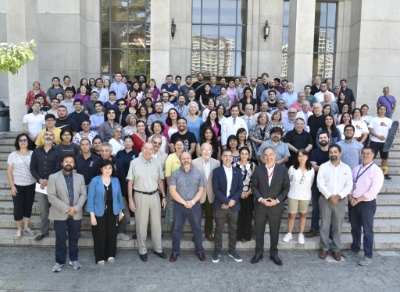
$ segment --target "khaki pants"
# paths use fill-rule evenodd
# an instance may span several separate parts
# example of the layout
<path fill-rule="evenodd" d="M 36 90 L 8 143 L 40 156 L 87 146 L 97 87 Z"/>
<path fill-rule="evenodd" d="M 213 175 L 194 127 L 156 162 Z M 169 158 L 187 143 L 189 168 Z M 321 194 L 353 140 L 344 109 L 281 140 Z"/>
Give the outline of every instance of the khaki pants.
<path fill-rule="evenodd" d="M 137 238 L 139 246 L 139 253 L 142 255 L 147 253 L 147 249 L 146 245 L 149 217 L 150 215 L 151 233 L 152 243 L 153 247 L 153 251 L 158 252 L 158 253 L 162 252 L 162 241 L 161 212 L 161 205 L 159 193 L 157 192 L 151 195 L 146 195 L 135 191 L 134 196 L 134 200 L 136 208 L 135 214 L 136 222 L 136 228 Z"/>

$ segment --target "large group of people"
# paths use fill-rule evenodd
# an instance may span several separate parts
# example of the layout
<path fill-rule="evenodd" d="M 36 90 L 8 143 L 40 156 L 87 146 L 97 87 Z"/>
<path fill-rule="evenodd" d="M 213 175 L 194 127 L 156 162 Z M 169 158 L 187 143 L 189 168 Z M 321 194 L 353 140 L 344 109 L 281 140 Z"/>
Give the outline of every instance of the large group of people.
<path fill-rule="evenodd" d="M 236 251 L 236 243 L 255 240 L 256 248 L 251 263 L 256 263 L 263 257 L 265 228 L 268 221 L 270 237 L 270 258 L 276 265 L 282 265 L 277 249 L 283 212 L 288 209 L 288 233 L 281 238 L 285 242 L 292 240 L 295 218 L 299 212 L 298 244 L 305 244 L 305 238 L 320 236 L 320 258 L 326 258 L 330 249 L 336 261 L 341 259 L 341 231 L 348 197 L 348 217 L 352 227 L 353 243 L 349 252 L 343 252 L 343 257 L 359 254 L 362 231 L 365 257 L 358 263 L 366 266 L 373 260 L 373 220 L 376 207 L 376 199 L 385 179 L 391 179 L 387 172 L 388 154 L 383 147 L 392 124 L 391 118 L 397 103 L 386 86 L 377 103 L 377 117 L 370 116 L 367 104 L 355 109 L 355 96 L 344 79 L 334 88 L 330 79 L 321 82 L 321 76 L 314 76 L 314 85 L 306 85 L 303 92 L 295 92 L 293 83 L 263 74 L 258 78 L 235 78 L 228 81 L 211 76 L 209 84 L 204 82 L 203 73 L 197 73 L 197 82 L 192 83 L 192 76 L 185 77 L 185 84 L 181 84 L 182 77 L 167 75 L 165 83 L 158 90 L 155 80 L 142 75 L 134 83 L 117 71 L 113 84 L 108 79 L 82 79 L 76 89 L 66 75 L 61 86 L 59 77 L 53 78 L 51 87 L 44 93 L 36 81 L 26 100 L 29 110 L 23 119 L 23 132 L 15 140 L 15 151 L 9 155 L 7 174 L 11 186 L 14 204 L 14 216 L 18 229 L 13 239 L 19 239 L 26 233 L 33 236 L 37 233 L 28 227 L 35 195 L 39 205 L 41 229 L 35 240 L 40 241 L 49 235 L 49 220 L 53 220 L 56 237 L 56 263 L 52 271 L 59 272 L 69 256 L 69 264 L 78 270 L 78 239 L 84 210 L 90 214 L 96 263 L 101 266 L 114 261 L 117 253 L 117 240 L 132 240 L 125 232 L 128 223 L 137 225 L 132 239 L 137 240 L 141 261 L 148 261 L 146 243 L 148 227 L 150 222 L 153 253 L 163 259 L 167 258 L 162 246 L 161 210 L 165 209 L 171 232 L 172 242 L 171 263 L 178 260 L 183 228 L 187 219 L 191 227 L 196 253 L 200 261 L 205 261 L 201 216 L 205 214 L 205 238 L 216 245 L 212 261 L 218 263 L 222 250 L 224 225 L 228 222 L 229 240 L 228 255 L 237 262 L 243 261 Z M 306 219 L 312 199 L 311 231 L 305 234 Z M 378 151 L 382 160 L 382 169 L 373 162 Z"/>

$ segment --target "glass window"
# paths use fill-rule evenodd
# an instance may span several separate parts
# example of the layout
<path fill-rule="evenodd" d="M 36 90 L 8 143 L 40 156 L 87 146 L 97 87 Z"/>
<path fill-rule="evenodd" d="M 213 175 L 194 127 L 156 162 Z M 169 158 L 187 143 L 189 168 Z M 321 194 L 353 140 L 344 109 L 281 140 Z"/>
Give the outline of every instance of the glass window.
<path fill-rule="evenodd" d="M 322 79 L 328 78 L 333 79 L 334 77 L 335 52 L 336 34 L 336 25 L 337 3 L 327 2 L 322 2 L 318 1 L 316 4 L 315 19 L 314 41 L 313 50 L 314 54 L 313 63 L 313 76 L 320 75 Z"/>
<path fill-rule="evenodd" d="M 283 22 L 283 27 L 282 46 L 281 73 L 281 77 L 283 78 L 287 77 L 288 67 L 288 61 L 287 63 L 288 55 L 288 42 L 289 22 L 289 12 L 290 2 L 288 1 L 284 1 Z"/>
<path fill-rule="evenodd" d="M 132 74 L 132 76 L 138 76 L 134 74 L 150 75 L 150 42 L 151 0 L 101 0 L 101 44 L 102 48 L 101 61 L 102 66 L 101 71 L 104 76 L 114 78 L 113 74 L 118 71 L 124 74 Z M 131 77 L 130 81 L 135 81 Z"/>
<path fill-rule="evenodd" d="M 224 76 L 228 77 L 245 75 L 246 52 L 246 34 L 247 12 L 247 1 L 243 0 L 192 0 L 192 52 L 191 71 L 194 76 L 201 71 L 206 78 L 211 75 Z"/>

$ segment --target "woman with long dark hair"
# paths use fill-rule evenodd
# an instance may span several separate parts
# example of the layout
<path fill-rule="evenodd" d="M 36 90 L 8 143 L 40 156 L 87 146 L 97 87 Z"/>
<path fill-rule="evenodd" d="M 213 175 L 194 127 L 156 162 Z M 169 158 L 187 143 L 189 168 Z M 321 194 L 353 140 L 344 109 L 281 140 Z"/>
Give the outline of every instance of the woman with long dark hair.
<path fill-rule="evenodd" d="M 120 184 L 118 178 L 113 176 L 114 168 L 114 163 L 110 160 L 102 160 L 100 164 L 99 175 L 93 178 L 90 183 L 88 191 L 88 195 L 86 211 L 90 213 L 94 247 L 95 261 L 99 266 L 104 266 L 106 260 L 111 263 L 115 260 L 117 245 L 118 222 L 122 220 L 124 206 Z"/>
<path fill-rule="evenodd" d="M 137 133 L 133 134 L 132 136 L 134 140 L 134 144 L 133 149 L 139 153 L 142 151 L 142 147 L 144 143 L 148 142 L 148 137 L 145 132 L 146 128 L 146 125 L 144 121 L 140 120 L 137 123 Z"/>
<path fill-rule="evenodd" d="M 150 114 L 149 113 L 145 107 L 141 106 L 141 108 L 140 106 L 137 114 L 138 118 L 138 119 L 146 123 L 148 118 Z"/>
<path fill-rule="evenodd" d="M 166 122 L 164 125 L 164 130 L 162 134 L 167 140 L 169 144 L 171 136 L 175 133 L 179 131 L 177 127 L 177 122 L 180 117 L 178 110 L 174 109 L 176 108 L 172 108 L 168 111 L 168 115 L 166 121 Z"/>
<path fill-rule="evenodd" d="M 298 238 L 298 243 L 304 245 L 305 241 L 303 233 L 305 228 L 308 208 L 311 197 L 312 197 L 311 188 L 314 181 L 315 173 L 310 161 L 310 154 L 304 149 L 299 149 L 296 158 L 294 161 L 294 165 L 290 167 L 288 173 L 290 181 L 290 189 L 288 195 L 288 199 L 289 203 L 288 208 L 289 217 L 288 222 L 288 233 L 284 236 L 283 241 L 288 243 L 292 238 L 292 233 L 295 221 L 297 210 L 299 211 L 300 222 L 299 224 L 300 230 Z"/>
<path fill-rule="evenodd" d="M 345 139 L 344 134 L 344 129 L 346 125 L 352 124 L 352 117 L 349 112 L 342 114 L 340 121 L 340 123 L 337 127 L 336 125 L 337 130 L 341 133 L 342 140 Z"/>
<path fill-rule="evenodd" d="M 221 125 L 220 125 L 216 109 L 214 109 L 210 111 L 206 120 L 203 124 L 202 127 L 202 129 L 206 127 L 211 127 L 220 141 L 221 133 Z"/>
<path fill-rule="evenodd" d="M 150 97 L 146 97 L 144 101 L 144 105 L 143 103 L 142 107 L 146 108 L 146 109 L 149 113 L 149 115 L 155 113 L 153 103 L 153 99 Z"/>
<path fill-rule="evenodd" d="M 240 159 L 239 150 L 238 148 L 239 142 L 238 138 L 234 135 L 230 135 L 227 140 L 227 149 L 231 150 L 233 154 L 233 159 L 232 164 L 238 162 Z"/>
<path fill-rule="evenodd" d="M 330 104 L 325 104 L 323 108 L 323 114 L 326 116 L 331 115 L 331 108 Z"/>
<path fill-rule="evenodd" d="M 201 145 L 204 143 L 208 143 L 212 145 L 213 151 L 211 156 L 213 159 L 220 160 L 221 152 L 218 139 L 214 131 L 211 127 L 202 127 L 201 133 L 200 136 L 200 143 L 197 144 L 196 149 L 196 153 L 197 157 L 201 157 Z"/>
<path fill-rule="evenodd" d="M 249 148 L 250 156 L 250 160 L 252 156 L 252 151 L 251 144 L 250 140 L 246 139 L 247 134 L 247 130 L 243 128 L 241 128 L 237 130 L 236 136 L 239 142 L 238 144 L 238 148 L 239 150 L 244 147 L 245 147 Z"/>
<path fill-rule="evenodd" d="M 254 208 L 254 196 L 251 189 L 251 178 L 253 173 L 255 169 L 255 164 L 249 160 L 251 160 L 251 155 L 249 147 L 242 147 L 239 151 L 240 160 L 232 165 L 237 168 L 238 168 L 242 171 L 243 185 L 243 190 L 241 195 L 239 201 L 241 208 L 238 213 L 237 236 L 237 240 L 243 243 L 251 241 L 252 225 L 252 219 Z"/>
<path fill-rule="evenodd" d="M 341 107 L 342 108 L 338 110 L 340 111 L 334 115 L 335 124 L 337 125 L 341 124 L 340 123 L 341 118 L 344 113 L 348 113 L 350 112 L 349 109 L 350 109 L 349 105 L 345 104 Z"/>
<path fill-rule="evenodd" d="M 73 94 L 74 95 L 76 94 L 76 90 L 74 86 L 72 85 L 71 84 L 71 78 L 67 75 L 66 74 L 63 78 L 63 82 L 64 82 L 63 86 L 64 92 L 68 86 L 69 87 L 72 88 Z"/>
<path fill-rule="evenodd" d="M 63 93 L 65 96 L 65 92 L 64 90 L 60 85 L 60 79 L 57 77 L 53 77 L 52 80 L 52 87 L 49 88 L 46 93 L 46 98 L 47 104 L 48 106 L 51 102 L 51 100 L 55 98 L 57 93 Z"/>
<path fill-rule="evenodd" d="M 334 122 L 334 118 L 330 115 L 327 115 L 321 128 L 319 128 L 317 132 L 316 137 L 323 131 L 327 131 L 329 134 L 329 145 L 335 144 L 340 141 L 342 140 L 342 134 L 336 127 Z M 316 144 L 319 149 L 320 145 L 317 137 L 316 142 Z"/>
<path fill-rule="evenodd" d="M 68 127 L 61 128 L 60 139 L 63 142 L 56 146 L 59 150 L 61 154 L 61 156 L 65 154 L 71 154 L 75 156 L 75 157 L 79 155 L 80 153 L 79 145 L 75 143 L 72 143 L 73 139 L 72 132 Z"/>
<path fill-rule="evenodd" d="M 127 103 L 127 108 L 129 109 L 130 113 L 132 113 L 136 114 L 138 110 L 139 106 L 139 103 L 136 97 L 137 97 L 137 91 L 133 89 L 131 89 L 131 90 L 129 93 L 129 97 L 126 99 Z"/>
<path fill-rule="evenodd" d="M 209 84 L 207 84 L 204 86 L 204 90 L 200 95 L 199 100 L 203 109 L 205 109 L 209 104 L 209 100 L 212 99 L 214 100 L 214 105 L 215 103 L 215 94 L 211 92 L 211 88 Z"/>
<path fill-rule="evenodd" d="M 251 104 L 253 108 L 254 113 L 258 112 L 257 111 L 258 106 L 257 104 L 257 100 L 253 98 L 253 92 L 250 87 L 246 87 L 243 91 L 243 97 L 239 102 L 239 109 L 241 114 L 243 115 L 247 114 L 245 113 L 245 109 L 247 104 Z"/>
<path fill-rule="evenodd" d="M 351 112 L 351 102 L 350 100 L 345 93 L 341 91 L 338 98 L 337 103 L 339 111 L 340 112 L 341 112 L 341 108 L 345 105 L 348 105 L 349 109 L 348 111 Z"/>
<path fill-rule="evenodd" d="M 80 90 L 82 85 L 86 87 L 86 92 L 89 93 L 91 92 L 91 87 L 90 87 L 87 79 L 86 78 L 82 78 L 80 81 L 80 83 L 79 87 L 77 91 L 77 93 L 80 93 Z"/>

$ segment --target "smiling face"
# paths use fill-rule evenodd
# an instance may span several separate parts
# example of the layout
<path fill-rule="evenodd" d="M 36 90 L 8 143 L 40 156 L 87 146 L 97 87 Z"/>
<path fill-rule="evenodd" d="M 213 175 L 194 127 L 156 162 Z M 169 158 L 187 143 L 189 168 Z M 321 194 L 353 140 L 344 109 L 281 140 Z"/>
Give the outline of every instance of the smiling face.
<path fill-rule="evenodd" d="M 177 141 L 174 146 L 175 146 L 175 149 L 178 154 L 178 155 L 183 152 L 184 148 L 184 143 L 181 141 Z"/>
<path fill-rule="evenodd" d="M 134 145 L 134 143 L 132 139 L 128 138 L 127 137 L 124 141 L 125 150 L 126 149 L 132 149 Z"/>
<path fill-rule="evenodd" d="M 154 126 L 154 134 L 160 134 L 162 129 L 162 128 L 159 123 L 155 123 Z"/>

